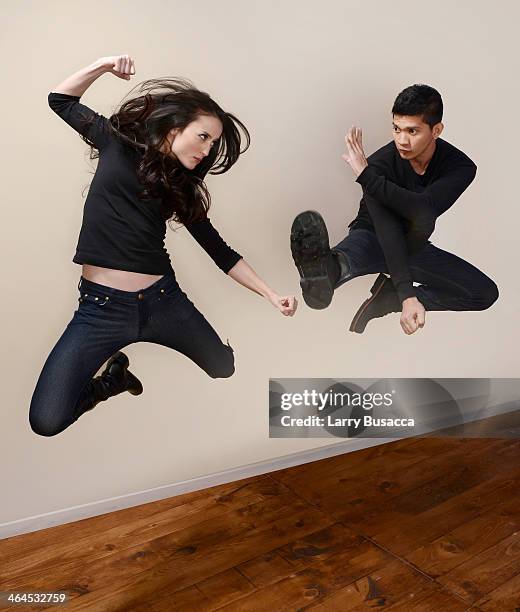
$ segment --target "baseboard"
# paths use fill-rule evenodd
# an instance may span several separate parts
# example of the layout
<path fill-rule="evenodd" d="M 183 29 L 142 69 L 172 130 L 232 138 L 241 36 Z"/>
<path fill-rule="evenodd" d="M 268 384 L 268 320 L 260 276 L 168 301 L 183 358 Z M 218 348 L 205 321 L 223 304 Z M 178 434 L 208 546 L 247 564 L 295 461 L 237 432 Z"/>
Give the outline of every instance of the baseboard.
<path fill-rule="evenodd" d="M 176 483 L 112 498 L 106 499 L 0 524 L 0 540 L 10 537 L 40 530 L 159 500 L 259 475 L 382 444 L 394 441 L 400 438 L 350 438 L 343 441 L 258 462 Z M 518 401 L 504 403 L 486 408 L 485 418 L 518 410 L 519 405 Z M 429 431 L 442 429 L 452 424 L 440 418 Z M 465 422 L 470 423 L 481 419 L 485 415 L 481 414 L 465 415 Z"/>
<path fill-rule="evenodd" d="M 379 438 L 377 439 L 352 439 L 263 461 L 258 462 L 176 483 L 76 506 L 0 524 L 0 540 L 7 538 L 48 528 L 136 506 L 219 485 L 334 456 L 393 441 L 396 439 Z"/>

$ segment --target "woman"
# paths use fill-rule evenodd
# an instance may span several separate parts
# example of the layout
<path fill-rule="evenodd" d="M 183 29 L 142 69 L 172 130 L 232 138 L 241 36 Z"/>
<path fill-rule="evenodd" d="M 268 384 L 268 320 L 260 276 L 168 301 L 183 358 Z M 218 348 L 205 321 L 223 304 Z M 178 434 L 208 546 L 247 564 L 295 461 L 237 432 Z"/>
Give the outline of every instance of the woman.
<path fill-rule="evenodd" d="M 219 267 L 236 281 L 264 297 L 284 315 L 292 317 L 298 305 L 294 296 L 280 296 L 266 285 L 240 255 L 226 244 L 212 225 L 207 215 L 210 197 L 203 180 L 207 173 L 218 174 L 228 171 L 241 154 L 241 130 L 246 138 L 245 151 L 250 141 L 247 129 L 238 119 L 222 110 L 208 95 L 182 79 L 149 80 L 139 85 L 138 96 L 128 99 L 109 120 L 79 102 L 80 97 L 99 76 L 108 72 L 128 81 L 135 72 L 134 60 L 127 55 L 102 58 L 66 79 L 49 94 L 49 105 L 64 120 L 76 130 L 91 147 L 91 159 L 100 158 L 85 204 L 82 225 L 74 261 L 83 266 L 79 286 L 79 306 L 63 334 L 49 355 L 38 380 L 30 405 L 30 424 L 36 434 L 51 436 L 61 432 L 98 403 L 124 391 L 137 395 L 143 392 L 141 383 L 128 369 L 128 357 L 119 349 L 134 342 L 152 342 L 173 348 L 187 356 L 214 378 L 231 376 L 235 370 L 232 346 L 222 343 L 216 332 L 178 286 L 164 243 L 167 220 L 183 224 Z M 108 358 L 108 362 L 101 376 L 93 376 Z"/>

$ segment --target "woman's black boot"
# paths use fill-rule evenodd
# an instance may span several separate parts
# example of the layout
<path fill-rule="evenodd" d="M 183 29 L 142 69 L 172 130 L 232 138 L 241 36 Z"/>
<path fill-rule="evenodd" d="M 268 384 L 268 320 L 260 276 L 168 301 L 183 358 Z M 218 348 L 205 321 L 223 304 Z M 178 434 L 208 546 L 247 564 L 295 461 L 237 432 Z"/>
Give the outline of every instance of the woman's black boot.
<path fill-rule="evenodd" d="M 93 409 L 98 403 L 123 392 L 127 391 L 133 395 L 139 395 L 144 391 L 140 380 L 128 370 L 129 361 L 127 356 L 123 352 L 119 351 L 108 360 L 106 367 L 100 376 L 94 377 L 87 386 L 78 404 L 76 411 L 78 416 L 85 412 Z"/>

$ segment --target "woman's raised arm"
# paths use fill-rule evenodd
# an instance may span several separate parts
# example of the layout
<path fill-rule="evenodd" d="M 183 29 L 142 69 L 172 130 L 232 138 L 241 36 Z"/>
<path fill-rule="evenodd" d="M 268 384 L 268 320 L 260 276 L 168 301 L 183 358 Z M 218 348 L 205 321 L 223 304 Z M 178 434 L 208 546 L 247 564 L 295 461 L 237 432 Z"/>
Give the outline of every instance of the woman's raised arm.
<path fill-rule="evenodd" d="M 88 87 L 103 73 L 110 72 L 121 78 L 129 80 L 131 74 L 135 74 L 135 67 L 133 61 L 128 55 L 101 58 L 70 76 L 49 93 L 48 100 L 50 108 L 75 130 L 90 144 L 101 152 L 110 140 L 107 128 L 108 119 L 78 101 Z"/>
<path fill-rule="evenodd" d="M 91 64 L 81 69 L 73 74 L 63 81 L 55 88 L 52 91 L 56 93 L 61 93 L 81 97 L 88 88 L 98 77 L 107 72 L 109 72 L 125 80 L 130 80 L 130 75 L 135 74 L 135 67 L 134 60 L 128 55 L 120 55 L 118 56 L 110 56 L 99 58 Z"/>

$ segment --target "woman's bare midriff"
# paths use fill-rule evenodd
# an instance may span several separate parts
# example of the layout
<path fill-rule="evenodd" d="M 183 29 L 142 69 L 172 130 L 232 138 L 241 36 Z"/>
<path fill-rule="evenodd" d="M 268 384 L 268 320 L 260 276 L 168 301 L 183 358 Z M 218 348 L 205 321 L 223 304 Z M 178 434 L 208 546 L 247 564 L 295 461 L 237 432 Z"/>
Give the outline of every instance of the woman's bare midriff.
<path fill-rule="evenodd" d="M 118 289 L 128 291 L 137 291 L 148 287 L 161 278 L 164 275 L 153 275 L 100 267 L 88 264 L 83 264 L 82 269 L 82 276 L 86 279 L 99 284 Z"/>

